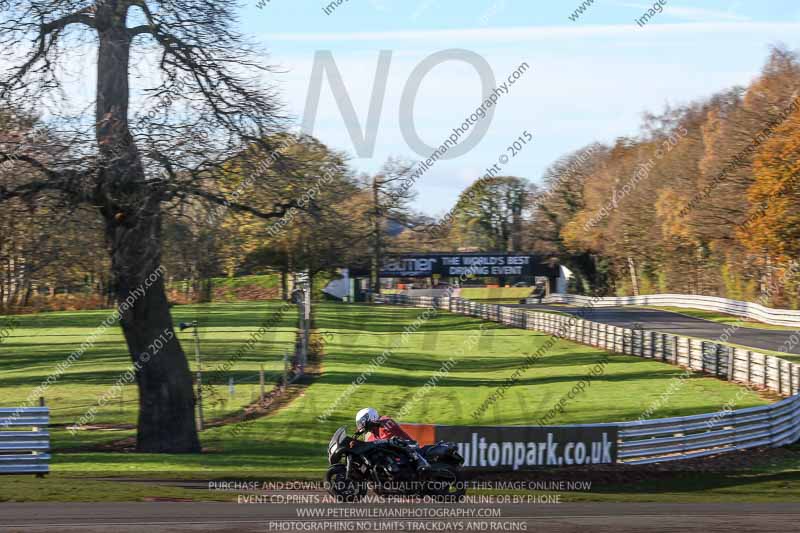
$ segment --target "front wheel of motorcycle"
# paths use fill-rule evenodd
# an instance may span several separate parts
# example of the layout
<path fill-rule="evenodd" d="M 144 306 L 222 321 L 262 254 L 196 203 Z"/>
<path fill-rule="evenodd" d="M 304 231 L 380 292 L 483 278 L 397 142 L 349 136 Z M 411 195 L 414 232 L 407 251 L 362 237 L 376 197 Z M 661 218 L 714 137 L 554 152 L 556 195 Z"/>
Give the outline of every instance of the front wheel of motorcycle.
<path fill-rule="evenodd" d="M 462 501 L 466 494 L 466 485 L 461 471 L 458 467 L 451 465 L 437 464 L 433 464 L 428 472 L 427 487 L 426 493 L 444 501 L 451 501 L 455 502 Z"/>
<path fill-rule="evenodd" d="M 364 498 L 367 492 L 367 486 L 364 482 L 359 482 L 347 477 L 347 470 L 345 465 L 340 464 L 330 466 L 326 474 L 326 486 L 329 493 L 340 503 L 344 502 L 349 503 L 357 502 Z"/>

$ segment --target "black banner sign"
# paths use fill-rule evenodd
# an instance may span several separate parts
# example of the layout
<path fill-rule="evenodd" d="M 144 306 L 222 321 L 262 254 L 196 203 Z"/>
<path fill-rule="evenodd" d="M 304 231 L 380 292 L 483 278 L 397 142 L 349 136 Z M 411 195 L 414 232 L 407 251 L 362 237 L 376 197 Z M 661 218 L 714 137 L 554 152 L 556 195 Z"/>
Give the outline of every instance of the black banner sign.
<path fill-rule="evenodd" d="M 430 277 L 434 275 L 445 277 L 458 277 L 463 275 L 486 276 L 545 276 L 554 277 L 558 275 L 557 268 L 543 263 L 542 257 L 525 254 L 428 254 L 426 255 L 407 255 L 390 257 L 384 263 L 381 273 L 381 277 Z"/>
<path fill-rule="evenodd" d="M 591 425 L 593 426 L 529 427 L 478 427 L 436 426 L 434 438 L 457 444 L 460 453 L 465 459 L 464 467 L 519 470 L 529 467 L 609 464 L 617 462 L 617 448 L 618 430 L 615 425 Z"/>

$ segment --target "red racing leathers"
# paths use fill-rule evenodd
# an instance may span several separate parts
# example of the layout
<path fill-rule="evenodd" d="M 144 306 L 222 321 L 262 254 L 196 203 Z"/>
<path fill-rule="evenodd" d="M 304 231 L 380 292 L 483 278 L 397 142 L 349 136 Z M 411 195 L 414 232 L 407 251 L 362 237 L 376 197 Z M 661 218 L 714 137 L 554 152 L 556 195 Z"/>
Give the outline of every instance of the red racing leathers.
<path fill-rule="evenodd" d="M 372 426 L 366 436 L 366 441 L 372 441 L 380 439 L 384 439 L 387 440 L 394 437 L 407 441 L 414 441 L 400 426 L 400 425 L 388 416 L 382 416 L 377 423 Z"/>

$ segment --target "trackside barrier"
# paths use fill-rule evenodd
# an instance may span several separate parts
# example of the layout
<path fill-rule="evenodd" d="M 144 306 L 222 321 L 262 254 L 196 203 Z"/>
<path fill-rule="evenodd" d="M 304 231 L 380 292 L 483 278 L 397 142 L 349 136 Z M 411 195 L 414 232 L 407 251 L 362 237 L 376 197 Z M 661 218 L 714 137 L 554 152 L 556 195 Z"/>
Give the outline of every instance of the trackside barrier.
<path fill-rule="evenodd" d="M 621 462 L 632 464 L 646 464 L 678 459 L 687 459 L 756 447 L 777 447 L 793 443 L 800 439 L 800 396 L 796 395 L 771 405 L 708 414 L 618 423 L 620 439 L 618 457 Z"/>
<path fill-rule="evenodd" d="M 614 297 L 592 298 L 584 296 L 559 293 L 554 293 L 544 299 L 542 303 L 558 303 L 582 306 L 592 301 L 594 307 L 614 307 L 630 305 L 645 306 L 678 307 L 720 312 L 759 321 L 770 324 L 796 327 L 800 328 L 800 311 L 796 310 L 778 309 L 769 308 L 759 304 L 717 297 L 697 295 L 663 294 L 621 297 Z M 530 303 L 538 303 L 538 299 L 530 300 Z"/>
<path fill-rule="evenodd" d="M 0 408 L 0 474 L 15 474 L 32 473 L 43 475 L 49 472 L 50 451 L 49 418 L 49 407 L 34 407 L 32 408 Z"/>
<path fill-rule="evenodd" d="M 644 464 L 699 457 L 731 451 L 764 446 L 776 447 L 796 442 L 800 436 L 800 365 L 762 353 L 665 333 L 635 330 L 587 321 L 574 317 L 505 307 L 497 304 L 488 304 L 456 298 L 412 297 L 404 295 L 375 295 L 375 303 L 446 309 L 452 312 L 498 322 L 511 327 L 541 331 L 566 339 L 617 353 L 662 361 L 731 381 L 741 382 L 757 388 L 770 390 L 788 397 L 772 405 L 682 417 L 616 423 L 619 432 L 618 461 L 631 464 Z"/>

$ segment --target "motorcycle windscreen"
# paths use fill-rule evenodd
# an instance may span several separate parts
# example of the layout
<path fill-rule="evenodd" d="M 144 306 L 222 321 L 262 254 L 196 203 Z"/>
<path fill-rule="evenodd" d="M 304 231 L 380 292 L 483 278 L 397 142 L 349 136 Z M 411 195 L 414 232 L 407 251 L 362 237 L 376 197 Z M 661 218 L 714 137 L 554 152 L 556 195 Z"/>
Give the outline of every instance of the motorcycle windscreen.
<path fill-rule="evenodd" d="M 329 444 L 328 451 L 329 457 L 337 447 L 338 448 L 347 436 L 347 430 L 345 426 L 342 426 L 335 432 Z"/>

